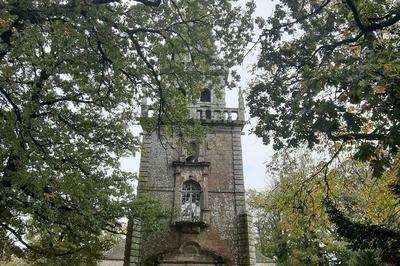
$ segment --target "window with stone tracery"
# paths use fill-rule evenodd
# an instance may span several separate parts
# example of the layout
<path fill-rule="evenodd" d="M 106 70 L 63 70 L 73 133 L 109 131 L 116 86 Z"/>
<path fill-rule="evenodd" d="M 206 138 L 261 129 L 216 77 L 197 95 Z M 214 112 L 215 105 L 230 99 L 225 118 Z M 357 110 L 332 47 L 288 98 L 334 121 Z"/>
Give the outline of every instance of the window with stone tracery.
<path fill-rule="evenodd" d="M 200 222 L 200 215 L 201 209 L 200 205 L 201 199 L 201 187 L 195 180 L 190 180 L 183 183 L 182 189 L 181 214 L 181 220 L 191 222 Z"/>

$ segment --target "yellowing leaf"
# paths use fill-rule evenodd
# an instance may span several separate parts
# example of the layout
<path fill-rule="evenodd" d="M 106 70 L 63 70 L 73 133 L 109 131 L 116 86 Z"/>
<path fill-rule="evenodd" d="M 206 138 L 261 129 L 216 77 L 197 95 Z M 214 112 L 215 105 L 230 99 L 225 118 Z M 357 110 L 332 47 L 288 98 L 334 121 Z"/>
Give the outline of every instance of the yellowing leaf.
<path fill-rule="evenodd" d="M 386 92 L 386 88 L 382 86 L 378 86 L 374 87 L 374 90 L 375 94 L 382 94 Z"/>
<path fill-rule="evenodd" d="M 384 69 L 387 71 L 391 72 L 393 69 L 393 65 L 391 64 L 384 64 Z"/>
<path fill-rule="evenodd" d="M 361 53 L 361 46 L 354 46 L 352 47 L 351 48 L 351 53 L 355 56 L 359 56 Z"/>

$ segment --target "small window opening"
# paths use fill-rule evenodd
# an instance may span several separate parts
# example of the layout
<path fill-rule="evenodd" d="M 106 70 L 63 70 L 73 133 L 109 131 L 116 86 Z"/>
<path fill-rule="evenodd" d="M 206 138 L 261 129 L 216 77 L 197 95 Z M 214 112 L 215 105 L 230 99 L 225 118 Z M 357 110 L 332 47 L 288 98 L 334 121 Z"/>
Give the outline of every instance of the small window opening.
<path fill-rule="evenodd" d="M 201 210 L 200 207 L 201 189 L 200 184 L 193 180 L 189 180 L 184 182 L 182 188 L 182 194 L 181 215 L 182 221 L 195 222 L 200 222 L 200 214 Z"/>
<path fill-rule="evenodd" d="M 211 102 L 211 94 L 209 89 L 205 89 L 201 92 L 200 101 L 205 102 Z"/>
<path fill-rule="evenodd" d="M 189 156 L 186 158 L 186 162 L 196 162 L 197 161 L 195 156 Z"/>
<path fill-rule="evenodd" d="M 197 118 L 202 119 L 202 110 L 197 110 Z"/>
<path fill-rule="evenodd" d="M 211 110 L 206 110 L 205 113 L 206 119 L 211 119 Z"/>
<path fill-rule="evenodd" d="M 186 159 L 186 162 L 197 162 L 199 154 L 199 149 L 198 145 L 194 142 L 191 142 L 189 145 L 187 152 L 188 156 Z"/>
<path fill-rule="evenodd" d="M 231 119 L 234 121 L 238 119 L 238 114 L 236 112 L 232 112 L 231 115 Z"/>

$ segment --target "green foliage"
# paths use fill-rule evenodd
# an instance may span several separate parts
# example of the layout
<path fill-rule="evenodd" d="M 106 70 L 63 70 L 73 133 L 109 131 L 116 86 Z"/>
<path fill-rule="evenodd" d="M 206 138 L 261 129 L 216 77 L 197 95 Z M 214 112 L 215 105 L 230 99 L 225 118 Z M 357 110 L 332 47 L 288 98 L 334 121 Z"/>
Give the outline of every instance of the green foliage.
<path fill-rule="evenodd" d="M 362 265 L 369 266 L 377 266 L 382 265 L 382 263 L 380 259 L 379 254 L 376 250 L 370 250 L 366 249 L 368 250 L 357 251 L 359 252 L 354 252 L 347 263 L 347 265 L 352 266 Z"/>
<path fill-rule="evenodd" d="M 382 262 L 395 263 L 400 260 L 400 208 L 398 202 L 398 196 L 392 190 L 393 186 L 399 182 L 399 163 L 400 155 L 397 155 L 391 169 L 385 172 L 379 180 L 373 178 L 363 179 L 355 178 L 356 180 L 351 182 L 347 181 L 339 192 L 340 198 L 334 202 L 330 200 L 324 202 L 331 221 L 336 225 L 338 234 L 351 242 L 352 247 L 356 249 L 374 249 L 379 250 Z M 343 188 L 348 187 L 347 191 Z"/>
<path fill-rule="evenodd" d="M 32 265 L 27 262 L 21 259 L 13 258 L 10 260 L 4 261 L 0 261 L 0 264 L 3 266 L 29 266 Z"/>
<path fill-rule="evenodd" d="M 272 16 L 267 21 L 260 36 L 261 52 L 257 66 L 262 73 L 251 89 L 248 98 L 252 117 L 260 118 L 254 132 L 263 138 L 265 143 L 273 142 L 275 148 L 280 149 L 284 146 L 296 147 L 305 142 L 311 147 L 317 144 L 332 142 L 344 142 L 355 145 L 357 159 L 373 160 L 377 176 L 390 165 L 390 160 L 397 151 L 400 144 L 400 89 L 399 82 L 400 64 L 399 35 L 400 5 L 398 1 L 355 1 L 351 0 L 341 1 L 332 0 L 320 1 L 281 0 Z"/>
<path fill-rule="evenodd" d="M 110 238 L 105 232 L 115 231 L 122 233 L 119 219 L 132 212 L 141 213 L 147 211 L 135 202 L 132 185 L 134 175 L 120 171 L 119 157 L 132 155 L 139 150 L 139 138 L 132 133 L 132 125 L 137 124 L 137 110 L 141 98 L 149 96 L 154 104 L 156 121 L 153 129 L 179 122 L 180 131 L 190 133 L 191 124 L 182 122 L 187 119 L 186 105 L 198 97 L 206 79 L 214 82 L 221 77 L 222 66 L 229 67 L 242 60 L 242 48 L 251 38 L 251 14 L 255 6 L 251 2 L 244 8 L 234 7 L 230 1 L 156 1 L 138 0 L 134 1 L 100 0 L 42 1 L 13 0 L 0 2 L 0 233 L 2 240 L 2 252 L 25 256 L 38 262 L 67 261 L 72 265 L 94 261 L 110 244 Z M 172 127 L 165 130 L 174 131 Z"/>
<path fill-rule="evenodd" d="M 343 257 L 343 253 L 348 251 L 345 243 L 337 239 L 333 233 L 334 229 L 323 207 L 325 189 L 322 185 L 320 177 L 310 179 L 310 176 L 317 167 L 310 154 L 290 151 L 276 154 L 268 168 L 269 174 L 277 180 L 273 189 L 262 194 L 251 194 L 249 205 L 254 208 L 257 221 L 257 228 L 261 228 L 258 243 L 260 250 L 270 257 L 276 257 L 279 263 L 283 265 L 324 265 L 330 263 L 334 263 L 336 258 Z"/>
<path fill-rule="evenodd" d="M 337 157 L 341 150 L 351 150 L 354 159 L 368 162 L 374 176 L 386 179 L 382 175 L 389 169 L 396 169 L 393 162 L 400 145 L 400 48 L 400 27 L 400 5 L 399 1 L 313 0 L 308 1 L 292 0 L 281 0 L 276 6 L 275 12 L 265 23 L 259 19 L 259 24 L 264 27 L 260 37 L 261 53 L 257 66 L 261 74 L 253 85 L 247 98 L 252 116 L 258 118 L 254 132 L 263 139 L 265 143 L 273 143 L 275 149 L 282 149 L 286 147 L 298 147 L 305 142 L 310 149 L 320 145 L 331 147 L 341 147 L 333 157 Z M 377 218 L 380 210 L 388 208 L 386 203 L 396 201 L 390 193 L 384 193 L 389 201 L 382 200 L 372 208 L 358 208 L 345 214 L 334 204 L 328 218 L 341 228 L 338 232 L 357 248 L 377 248 L 390 254 L 382 256 L 386 261 L 393 262 L 398 256 L 400 239 L 397 229 L 393 230 L 392 225 L 382 219 L 387 213 Z M 363 197 L 369 194 L 358 195 L 357 190 L 353 190 L 357 197 L 347 204 L 350 209 L 358 201 L 363 202 Z M 393 184 L 393 193 L 399 196 L 398 181 Z M 369 216 L 361 209 L 368 210 L 376 215 Z M 348 182 L 356 187 L 356 183 Z"/>
<path fill-rule="evenodd" d="M 172 210 L 167 210 L 160 202 L 155 200 L 154 198 L 148 197 L 141 195 L 141 197 L 134 201 L 132 210 L 129 214 L 129 218 L 140 219 L 142 226 L 142 232 L 155 231 L 159 231 L 162 227 L 162 220 L 165 219 L 170 218 Z"/>
<path fill-rule="evenodd" d="M 257 244 L 260 251 L 270 257 L 275 257 L 281 265 L 362 265 L 367 259 L 371 265 L 378 265 L 382 262 L 395 262 L 398 251 L 398 231 L 400 219 L 396 196 L 391 193 L 389 185 L 393 183 L 392 172 L 388 172 L 379 180 L 373 178 L 371 168 L 364 164 L 355 163 L 350 160 L 343 160 L 328 172 L 320 171 L 324 164 L 318 164 L 309 150 L 284 150 L 274 156 L 272 161 L 268 166 L 268 174 L 276 180 L 274 187 L 264 192 L 251 192 L 249 196 L 249 204 L 256 219 L 255 225 L 258 231 L 258 239 Z M 332 219 L 333 210 L 345 215 L 335 216 L 339 221 Z M 341 227 L 344 222 L 349 223 Z M 347 234 L 342 233 L 345 228 Z"/>

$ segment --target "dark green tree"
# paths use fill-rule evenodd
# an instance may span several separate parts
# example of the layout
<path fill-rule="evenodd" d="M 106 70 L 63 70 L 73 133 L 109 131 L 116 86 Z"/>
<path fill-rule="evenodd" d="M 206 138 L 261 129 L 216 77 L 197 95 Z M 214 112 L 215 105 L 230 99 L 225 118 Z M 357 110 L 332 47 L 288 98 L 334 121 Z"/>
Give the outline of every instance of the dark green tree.
<path fill-rule="evenodd" d="M 133 204 L 132 175 L 120 170 L 119 157 L 134 154 L 139 148 L 139 139 L 132 131 L 132 125 L 138 123 L 137 116 L 138 106 L 142 97 L 151 97 L 155 105 L 156 128 L 163 124 L 183 122 L 186 117 L 185 105 L 199 96 L 205 80 L 215 80 L 220 78 L 222 67 L 229 67 L 242 60 L 242 47 L 250 40 L 251 16 L 254 6 L 251 2 L 244 8 L 234 7 L 230 1 L 218 1 L 139 0 L 129 1 L 107 0 L 44 0 L 40 1 L 22 0 L 1 0 L 0 5 L 0 226 L 1 246 L 14 254 L 31 252 L 35 258 L 80 258 L 97 257 L 109 245 L 105 232 L 121 233 L 119 219 L 129 213 L 144 213 L 145 206 Z"/>
<path fill-rule="evenodd" d="M 374 170 L 374 175 L 378 177 L 391 165 L 400 145 L 400 64 L 399 60 L 400 54 L 400 5 L 399 1 L 327 0 L 281 0 L 276 6 L 274 14 L 265 22 L 261 19 L 257 20 L 263 31 L 259 39 L 261 46 L 261 53 L 257 66 L 261 73 L 251 89 L 247 98 L 252 116 L 259 119 L 254 132 L 267 143 L 273 142 L 275 148 L 280 149 L 285 146 L 296 147 L 306 142 L 311 148 L 319 144 L 341 147 L 334 156 L 347 147 L 351 148 L 355 159 L 369 162 Z M 388 240 L 398 244 L 391 245 L 389 260 L 398 257 L 399 248 L 398 230 L 378 227 L 384 231 L 368 238 L 367 242 L 384 250 L 388 247 L 381 244 Z M 352 233 L 344 228 L 340 232 L 350 240 L 355 240 L 355 248 L 360 247 L 362 239 L 354 239 L 354 235 L 363 236 L 363 232 L 378 232 L 374 226 L 365 224 L 361 227 L 353 224 Z M 332 203 L 329 207 L 333 222 L 349 221 L 341 224 L 348 229 L 352 222 Z M 398 175 L 392 185 L 393 192 L 400 196 L 398 188 L 400 181 Z"/>
<path fill-rule="evenodd" d="M 251 89 L 248 99 L 252 116 L 260 118 L 255 131 L 267 144 L 272 140 L 276 148 L 280 148 L 285 144 L 294 147 L 305 141 L 311 146 L 326 141 L 356 143 L 356 158 L 373 160 L 377 173 L 381 173 L 383 166 L 389 165 L 388 157 L 396 153 L 400 143 L 399 128 L 400 113 L 399 62 L 399 33 L 400 7 L 397 1 L 335 1 L 331 0 L 319 1 L 287 1 L 283 0 L 276 7 L 275 13 L 268 21 L 259 40 L 262 47 L 261 54 L 257 66 L 265 73 Z"/>

